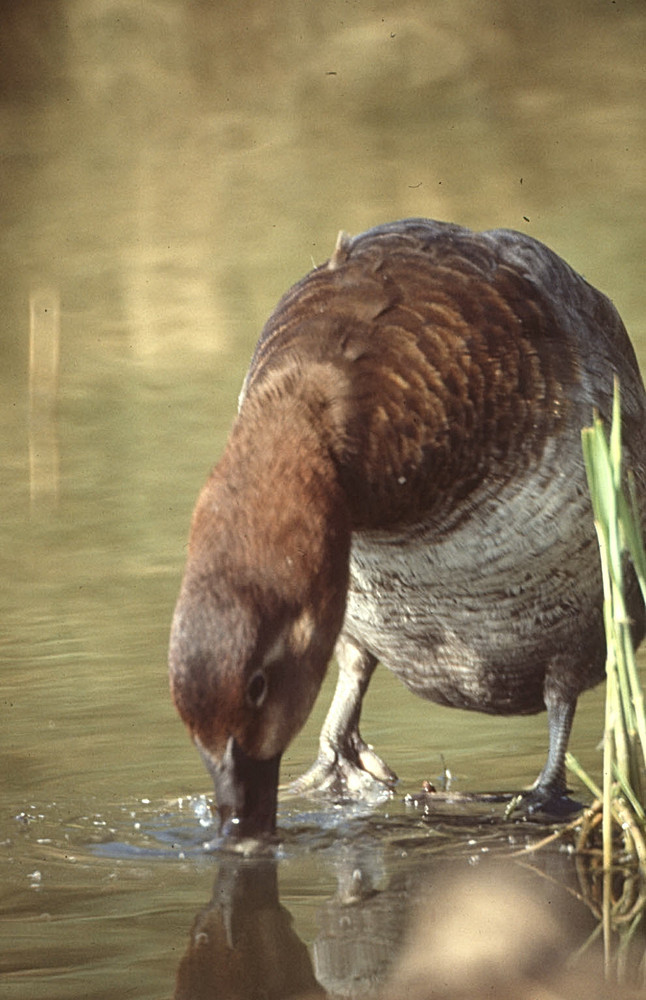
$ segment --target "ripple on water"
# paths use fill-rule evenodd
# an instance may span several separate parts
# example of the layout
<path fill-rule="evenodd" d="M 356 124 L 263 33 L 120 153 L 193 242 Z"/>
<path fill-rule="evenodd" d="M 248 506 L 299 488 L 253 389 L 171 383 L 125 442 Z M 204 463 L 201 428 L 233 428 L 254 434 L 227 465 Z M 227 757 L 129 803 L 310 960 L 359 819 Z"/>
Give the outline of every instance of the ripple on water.
<path fill-rule="evenodd" d="M 57 856 L 68 860 L 90 856 L 116 860 L 195 860 L 230 850 L 219 837 L 207 795 L 198 795 L 158 801 L 145 797 L 125 803 L 112 804 L 89 802 L 61 805 L 55 802 L 44 805 L 29 804 L 14 815 L 14 825 L 5 841 L 17 856 L 33 857 L 35 848 L 51 857 Z M 379 839 L 399 851 L 419 850 L 460 854 L 476 841 L 504 849 L 516 840 L 537 839 L 542 831 L 503 822 L 501 816 L 465 815 L 464 810 L 452 815 L 437 815 L 430 821 L 422 810 L 412 808 L 399 798 L 377 807 L 353 803 L 335 804 L 296 798 L 281 804 L 279 819 L 280 840 L 267 848 L 279 859 L 295 858 L 304 852 L 324 854 L 342 843 Z M 238 853 L 258 853 L 258 844 L 239 844 Z"/>

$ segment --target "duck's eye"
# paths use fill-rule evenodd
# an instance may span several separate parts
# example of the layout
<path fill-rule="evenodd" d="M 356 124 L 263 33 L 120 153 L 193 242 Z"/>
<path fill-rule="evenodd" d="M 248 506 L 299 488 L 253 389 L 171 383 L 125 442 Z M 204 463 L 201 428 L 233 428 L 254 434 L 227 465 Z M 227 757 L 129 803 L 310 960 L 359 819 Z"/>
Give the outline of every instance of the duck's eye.
<path fill-rule="evenodd" d="M 250 679 L 247 689 L 247 697 L 249 702 L 253 707 L 258 708 L 263 704 L 267 694 L 267 682 L 266 677 L 263 671 L 257 671 Z"/>

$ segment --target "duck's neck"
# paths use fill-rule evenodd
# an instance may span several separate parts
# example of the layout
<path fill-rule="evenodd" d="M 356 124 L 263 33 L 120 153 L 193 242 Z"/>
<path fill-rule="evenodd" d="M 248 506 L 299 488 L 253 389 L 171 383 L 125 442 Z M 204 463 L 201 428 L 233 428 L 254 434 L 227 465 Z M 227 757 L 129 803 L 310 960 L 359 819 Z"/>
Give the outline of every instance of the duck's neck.
<path fill-rule="evenodd" d="M 250 584 L 275 591 L 284 601 L 298 603 L 309 599 L 312 589 L 340 587 L 346 590 L 351 531 L 347 504 L 325 436 L 302 401 L 289 395 L 247 400 L 233 428 L 224 453 L 203 490 L 195 510 L 192 537 L 213 539 L 208 548 L 219 562 L 218 572 L 232 575 L 240 585 L 247 576 Z"/>

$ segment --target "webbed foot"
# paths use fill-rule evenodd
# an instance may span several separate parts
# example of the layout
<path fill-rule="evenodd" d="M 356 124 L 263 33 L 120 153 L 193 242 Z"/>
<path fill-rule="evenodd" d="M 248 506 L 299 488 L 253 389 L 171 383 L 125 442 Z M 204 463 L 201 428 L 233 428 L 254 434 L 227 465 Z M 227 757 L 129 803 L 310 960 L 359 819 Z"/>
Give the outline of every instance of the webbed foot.
<path fill-rule="evenodd" d="M 336 799 L 381 800 L 390 795 L 397 781 L 397 776 L 356 731 L 351 734 L 346 746 L 340 747 L 326 740 L 321 741 L 317 758 L 311 767 L 302 775 L 289 784 L 288 789 L 292 794 L 320 794 Z"/>
<path fill-rule="evenodd" d="M 531 788 L 521 792 L 512 799 L 505 811 L 505 817 L 524 818 L 532 820 L 539 820 L 563 822 L 569 820 L 585 808 L 584 804 L 572 799 L 566 790 L 545 788 L 537 785 Z"/>

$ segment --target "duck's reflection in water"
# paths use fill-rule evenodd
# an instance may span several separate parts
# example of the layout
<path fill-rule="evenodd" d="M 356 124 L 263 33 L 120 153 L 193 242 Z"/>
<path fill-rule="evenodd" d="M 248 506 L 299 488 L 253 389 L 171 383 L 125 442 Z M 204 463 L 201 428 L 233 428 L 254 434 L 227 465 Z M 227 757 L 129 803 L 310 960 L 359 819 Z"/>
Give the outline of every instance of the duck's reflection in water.
<path fill-rule="evenodd" d="M 335 848 L 332 862 L 337 885 L 336 894 L 321 906 L 317 913 L 317 934 L 311 949 L 315 974 L 318 982 L 331 998 L 372 996 L 388 972 L 398 948 L 410 901 L 409 877 L 402 872 L 399 877 L 388 877 L 384 864 L 384 854 L 372 839 L 355 842 L 340 842 Z"/>
<path fill-rule="evenodd" d="M 188 948 L 178 970 L 175 1000 L 286 1000 L 293 997 L 370 998 L 377 1000 L 476 1000 L 495 997 L 499 1000 L 556 1000 L 584 996 L 589 1000 L 627 1000 L 645 993 L 604 982 L 600 954 L 589 952 L 582 963 L 572 963 L 572 957 L 593 932 L 598 923 L 581 900 L 571 859 L 547 856 L 540 862 L 542 870 L 525 870 L 509 859 L 470 867 L 467 861 L 439 859 L 430 867 L 400 869 L 384 889 L 374 888 L 380 874 L 365 853 L 348 848 L 336 855 L 335 868 L 339 884 L 338 892 L 318 910 L 318 933 L 310 948 L 295 934 L 290 913 L 278 900 L 277 862 L 272 858 L 252 860 L 232 856 L 221 859 L 212 901 L 195 919 Z"/>
<path fill-rule="evenodd" d="M 175 1000 L 214 1000 L 221 997 L 230 1000 L 279 1000 L 307 993 L 323 996 L 325 992 L 318 986 L 307 947 L 293 930 L 291 913 L 279 903 L 277 875 L 277 862 L 272 858 L 246 859 L 226 855 L 220 864 L 210 904 L 196 916 L 191 932 L 189 946 L 178 970 Z"/>

